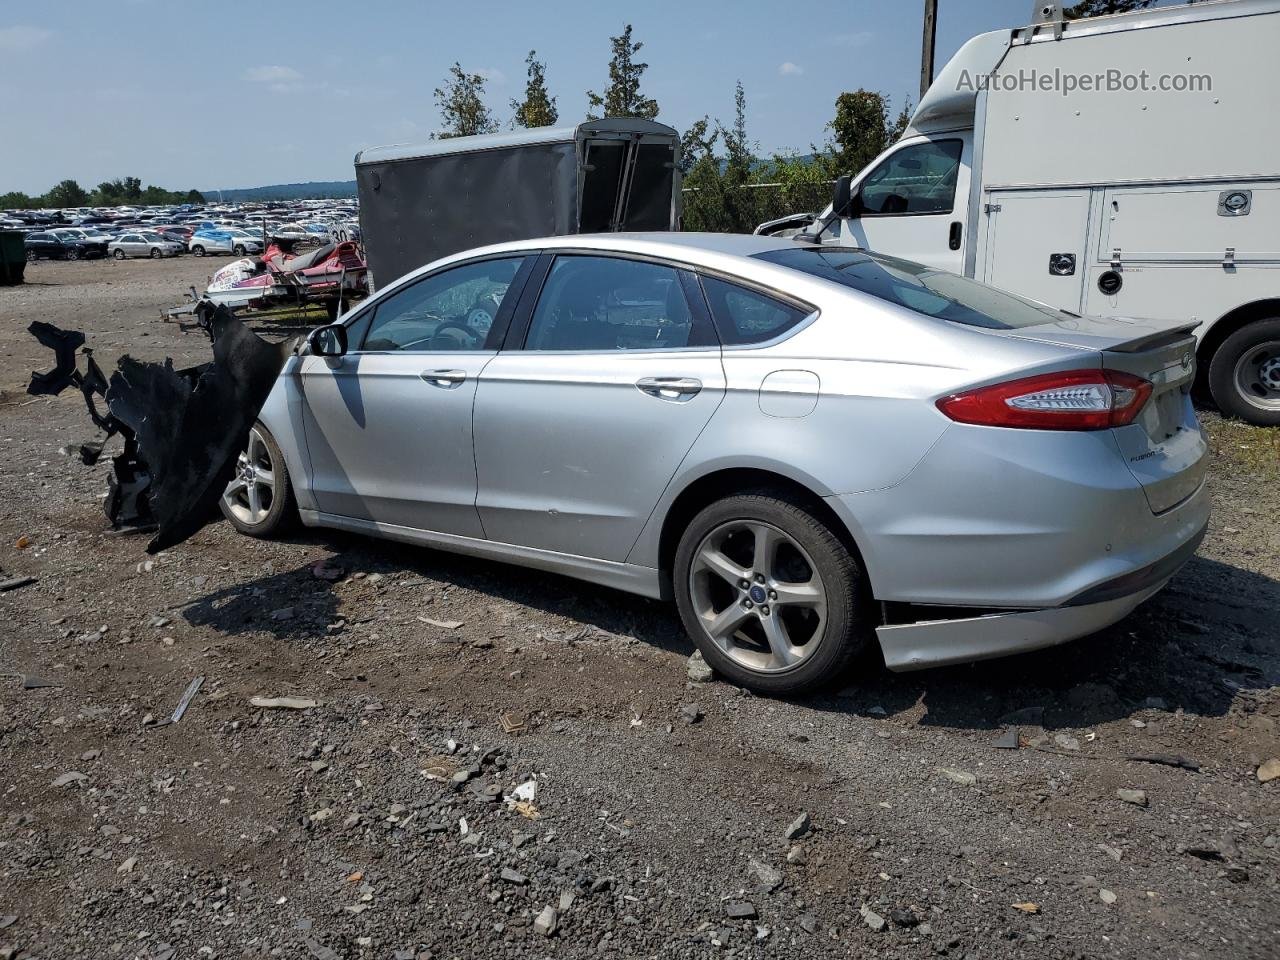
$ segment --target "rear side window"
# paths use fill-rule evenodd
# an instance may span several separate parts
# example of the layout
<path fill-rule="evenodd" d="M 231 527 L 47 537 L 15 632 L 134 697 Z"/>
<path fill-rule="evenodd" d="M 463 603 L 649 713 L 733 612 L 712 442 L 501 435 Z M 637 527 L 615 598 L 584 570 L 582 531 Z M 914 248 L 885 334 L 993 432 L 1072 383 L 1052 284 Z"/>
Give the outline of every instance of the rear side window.
<path fill-rule="evenodd" d="M 756 255 L 760 259 L 802 271 L 927 316 L 964 325 L 992 329 L 1013 329 L 1060 321 L 1068 316 L 1050 307 L 1027 300 L 964 277 L 913 262 L 848 248 L 798 246 Z"/>
<path fill-rule="evenodd" d="M 758 343 L 773 339 L 801 322 L 809 314 L 805 310 L 748 288 L 712 277 L 703 277 L 702 282 L 715 324 L 724 345 L 740 345 Z"/>
<path fill-rule="evenodd" d="M 707 342 L 689 307 L 677 271 L 667 265 L 618 258 L 572 255 L 557 258 L 546 280 L 531 321 L 525 348 L 531 350 L 609 351 L 675 349 L 702 345 Z"/>

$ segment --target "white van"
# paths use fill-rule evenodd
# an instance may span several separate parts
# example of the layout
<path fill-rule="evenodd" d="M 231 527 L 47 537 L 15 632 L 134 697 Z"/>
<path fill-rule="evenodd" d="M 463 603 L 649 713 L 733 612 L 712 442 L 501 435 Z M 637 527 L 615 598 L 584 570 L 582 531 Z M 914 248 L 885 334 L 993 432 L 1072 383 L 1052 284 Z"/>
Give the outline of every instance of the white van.
<path fill-rule="evenodd" d="M 1280 115 L 1274 102 L 1280 82 L 1280 0 L 1208 0 L 1193 4 L 1063 23 L 1060 2 L 1037 2 L 1031 26 L 979 35 L 967 42 L 934 80 L 901 140 L 852 178 L 850 204 L 823 234 L 823 241 L 860 246 L 963 274 L 1075 313 L 1198 320 L 1200 380 L 1223 411 L 1258 424 L 1280 425 Z M 786 218 L 756 230 L 771 233 L 797 226 Z"/>

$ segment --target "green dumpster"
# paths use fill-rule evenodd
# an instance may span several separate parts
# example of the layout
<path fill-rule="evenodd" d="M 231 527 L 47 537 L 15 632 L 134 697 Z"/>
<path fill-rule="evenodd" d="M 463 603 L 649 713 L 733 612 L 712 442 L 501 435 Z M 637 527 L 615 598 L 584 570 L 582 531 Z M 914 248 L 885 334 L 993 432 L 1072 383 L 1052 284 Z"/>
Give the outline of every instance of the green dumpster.
<path fill-rule="evenodd" d="M 0 231 L 0 285 L 15 285 L 23 282 L 26 261 L 24 239 L 24 234 L 19 231 Z"/>

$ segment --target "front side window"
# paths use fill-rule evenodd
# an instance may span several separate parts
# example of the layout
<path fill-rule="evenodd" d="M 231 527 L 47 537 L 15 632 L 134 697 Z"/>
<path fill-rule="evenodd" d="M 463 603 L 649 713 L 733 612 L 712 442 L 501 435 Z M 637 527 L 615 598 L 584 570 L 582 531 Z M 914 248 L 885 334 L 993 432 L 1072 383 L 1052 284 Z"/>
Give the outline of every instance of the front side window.
<path fill-rule="evenodd" d="M 605 351 L 671 349 L 697 345 L 693 318 L 676 270 L 668 266 L 640 261 L 592 256 L 564 256 L 557 258 L 546 279 L 527 335 L 526 350 Z"/>
<path fill-rule="evenodd" d="M 721 341 L 727 345 L 742 345 L 767 341 L 781 335 L 806 317 L 808 312 L 793 305 L 742 286 L 712 277 L 703 277 L 702 283 Z"/>
<path fill-rule="evenodd" d="M 433 352 L 483 349 L 490 329 L 523 261 L 522 256 L 464 264 L 432 275 L 390 294 L 373 307 L 374 312 L 362 349 L 366 351 L 402 351 Z"/>
<path fill-rule="evenodd" d="M 963 143 L 960 139 L 913 144 L 893 153 L 868 175 L 860 190 L 861 215 L 868 216 L 951 213 L 953 207 Z"/>

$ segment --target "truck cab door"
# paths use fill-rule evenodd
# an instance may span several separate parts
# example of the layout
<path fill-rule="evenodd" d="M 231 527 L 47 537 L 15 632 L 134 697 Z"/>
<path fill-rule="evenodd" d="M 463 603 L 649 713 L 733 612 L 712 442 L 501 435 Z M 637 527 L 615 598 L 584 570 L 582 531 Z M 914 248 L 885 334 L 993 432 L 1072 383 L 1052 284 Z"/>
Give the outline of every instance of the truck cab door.
<path fill-rule="evenodd" d="M 971 159 L 971 135 L 967 132 L 933 138 L 917 137 L 899 144 L 876 161 L 860 176 L 853 189 L 852 217 L 843 221 L 837 241 L 958 273 L 963 273 L 967 226 Z"/>

